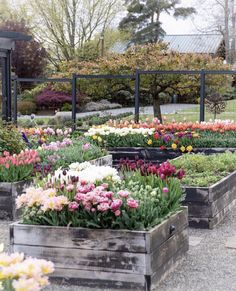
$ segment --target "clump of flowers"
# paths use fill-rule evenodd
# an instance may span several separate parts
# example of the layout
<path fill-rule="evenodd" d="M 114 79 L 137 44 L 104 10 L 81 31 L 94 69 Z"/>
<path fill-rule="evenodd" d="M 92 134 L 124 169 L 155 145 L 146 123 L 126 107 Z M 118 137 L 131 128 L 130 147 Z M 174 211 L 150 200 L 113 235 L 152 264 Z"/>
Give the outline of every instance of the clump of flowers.
<path fill-rule="evenodd" d="M 121 159 L 120 161 L 119 168 L 122 172 L 129 171 L 139 171 L 142 176 L 153 175 L 159 176 L 162 180 L 164 180 L 171 177 L 175 177 L 179 179 L 181 179 L 184 177 L 185 173 L 183 169 L 176 170 L 175 166 L 174 166 L 168 162 L 165 162 L 161 164 L 156 164 L 149 162 L 145 162 L 145 161 L 141 159 L 137 159 L 134 161 L 132 161 L 127 158 L 128 159 Z"/>
<path fill-rule="evenodd" d="M 63 184 L 63 183 L 67 183 L 72 180 L 70 179 L 76 178 L 80 180 L 81 181 L 92 183 L 107 182 L 116 182 L 120 181 L 120 178 L 116 169 L 109 166 L 99 166 L 93 165 L 88 162 L 83 162 L 85 163 L 73 163 L 70 165 L 68 170 L 64 169 L 59 169 L 55 171 L 54 175 L 49 175 L 48 178 L 48 182 L 50 182 L 53 184 L 58 181 Z"/>
<path fill-rule="evenodd" d="M 0 182 L 13 182 L 25 180 L 29 178 L 30 178 L 34 171 L 34 168 L 35 164 L 39 162 L 40 160 L 38 153 L 36 150 L 24 150 L 26 151 L 21 151 L 21 153 L 17 155 L 16 154 L 12 155 L 8 154 L 10 153 L 6 151 L 3 152 L 2 156 L 0 156 Z"/>
<path fill-rule="evenodd" d="M 52 262 L 40 259 L 30 258 L 25 258 L 23 253 L 18 253 L 8 254 L 3 251 L 3 245 L 0 245 L 0 290 L 9 291 L 33 291 L 31 290 L 38 291 L 45 287 L 45 286 L 49 285 L 48 275 L 54 272 L 54 266 Z"/>
<path fill-rule="evenodd" d="M 49 127 L 44 129 L 40 128 L 27 128 L 21 129 L 21 133 L 24 140 L 28 147 L 33 148 L 37 148 L 52 142 L 56 142 L 59 141 L 63 142 L 63 139 L 67 140 L 70 136 L 72 131 L 70 128 L 64 130 L 60 129 L 53 130 L 55 129 Z"/>
<path fill-rule="evenodd" d="M 65 138 L 61 141 L 57 141 L 51 142 L 48 144 L 43 143 L 41 146 L 41 148 L 45 150 L 49 150 L 58 151 L 60 149 L 64 148 L 73 144 L 72 140 L 69 138 Z"/>
<path fill-rule="evenodd" d="M 38 224 L 45 224 L 61 226 L 68 226 L 66 225 L 94 228 L 131 228 L 126 224 L 135 225 L 135 211 L 139 206 L 139 202 L 131 196 L 128 190 L 111 191 L 108 184 L 104 183 L 97 186 L 95 184 L 82 181 L 80 182 L 74 178 L 68 183 L 55 183 L 55 188 L 44 189 L 40 188 L 31 188 L 27 189 L 26 193 L 18 197 L 16 203 L 18 208 L 24 208 L 23 223 Z"/>

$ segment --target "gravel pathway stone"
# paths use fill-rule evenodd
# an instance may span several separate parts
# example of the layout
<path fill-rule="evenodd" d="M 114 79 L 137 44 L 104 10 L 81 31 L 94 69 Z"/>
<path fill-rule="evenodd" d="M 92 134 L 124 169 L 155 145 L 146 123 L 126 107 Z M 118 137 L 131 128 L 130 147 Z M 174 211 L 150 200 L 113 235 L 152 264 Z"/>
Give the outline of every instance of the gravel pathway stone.
<path fill-rule="evenodd" d="M 191 245 L 188 253 L 185 258 L 181 261 L 176 269 L 166 277 L 164 281 L 156 289 L 156 291 L 236 291 L 236 248 L 227 248 L 227 243 L 229 239 L 236 236 L 236 208 L 235 206 L 222 223 L 213 230 L 189 229 L 190 239 Z M 50 291 L 110 291 L 107 289 L 93 289 L 80 286 L 59 285 L 53 284 L 45 290 Z M 9 222 L 0 221 L 0 242 L 8 243 L 8 228 Z M 128 290 L 132 291 L 136 290 Z"/>

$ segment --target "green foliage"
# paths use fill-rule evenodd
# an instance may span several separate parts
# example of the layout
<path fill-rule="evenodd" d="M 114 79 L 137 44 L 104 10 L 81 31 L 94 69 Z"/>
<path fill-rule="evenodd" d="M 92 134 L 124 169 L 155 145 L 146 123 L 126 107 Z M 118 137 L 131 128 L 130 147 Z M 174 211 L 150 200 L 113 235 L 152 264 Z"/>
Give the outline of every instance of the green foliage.
<path fill-rule="evenodd" d="M 207 55 L 189 54 L 181 54 L 177 52 L 169 52 L 168 45 L 161 43 L 156 43 L 140 46 L 136 46 L 132 47 L 123 54 L 112 54 L 92 62 L 81 62 L 79 63 L 74 61 L 62 63 L 60 67 L 60 73 L 56 74 L 55 77 L 71 77 L 72 73 L 83 74 L 135 74 L 136 69 L 147 70 L 199 70 L 203 69 L 212 70 L 231 69 L 229 65 L 224 65 L 221 59 L 212 57 Z M 188 96 L 188 93 L 197 98 L 199 97 L 200 83 L 200 75 L 182 75 L 178 74 L 170 75 L 142 75 L 141 80 L 140 89 L 141 97 L 146 96 L 145 98 L 151 99 L 154 106 L 154 115 L 161 120 L 160 107 L 161 102 L 162 104 L 163 92 L 167 98 L 175 93 L 179 96 Z M 106 80 L 102 79 L 94 80 L 80 80 L 78 87 L 78 91 L 86 95 L 93 100 L 97 100 L 110 97 L 112 101 L 115 101 L 114 96 L 119 96 L 119 92 L 130 92 L 131 96 L 134 92 L 134 80 Z M 211 75 L 207 77 L 206 83 L 207 87 L 214 87 L 214 90 L 222 89 L 230 85 L 232 81 L 232 76 Z M 71 90 L 71 84 L 57 84 L 57 90 Z"/>
<path fill-rule="evenodd" d="M 16 154 L 21 152 L 21 150 L 25 149 L 25 145 L 21 136 L 21 135 L 17 129 L 17 128 L 10 124 L 2 123 L 0 123 L 0 153 L 7 151 L 11 153 L 12 154 Z"/>
<path fill-rule="evenodd" d="M 19 101 L 17 105 L 17 111 L 19 112 L 23 115 L 29 115 L 33 113 L 36 113 L 36 104 L 34 102 L 25 100 L 25 101 L 23 100 L 21 101 Z"/>
<path fill-rule="evenodd" d="M 176 178 L 170 178 L 163 180 L 158 176 L 154 175 L 143 176 L 138 172 L 132 172 L 132 175 L 126 175 L 124 180 L 122 183 L 123 187 L 127 188 L 131 192 L 131 196 L 138 200 L 140 202 L 137 215 L 137 221 L 142 222 L 142 228 L 146 229 L 154 226 L 158 224 L 165 218 L 180 208 L 180 202 L 183 192 L 181 189 L 179 180 Z M 168 188 L 168 193 L 163 193 L 162 188 Z"/>
<path fill-rule="evenodd" d="M 220 154 L 213 154 L 208 156 L 203 154 L 188 154 L 181 157 L 175 160 L 171 160 L 170 163 L 174 165 L 178 169 L 182 168 L 185 170 L 186 174 L 182 181 L 184 185 L 191 186 L 197 186 L 204 187 L 209 186 L 215 183 L 224 177 L 236 170 L 236 153 L 228 152 Z"/>
<path fill-rule="evenodd" d="M 34 88 L 30 90 L 24 90 L 19 96 L 19 98 L 20 100 L 35 101 L 35 97 L 43 91 L 43 89 L 47 87 L 47 84 L 40 84 L 38 85 Z"/>
<path fill-rule="evenodd" d="M 106 151 L 97 146 L 93 144 L 91 144 L 89 149 L 84 151 L 83 146 L 87 141 L 86 139 L 80 139 L 82 138 L 75 140 L 73 140 L 73 145 L 57 150 L 59 151 L 49 150 L 42 150 L 39 152 L 40 158 L 42 162 L 43 165 L 47 164 L 51 164 L 52 166 L 52 170 L 56 170 L 61 167 L 63 168 L 67 168 L 71 163 L 89 161 L 103 156 L 106 155 Z"/>

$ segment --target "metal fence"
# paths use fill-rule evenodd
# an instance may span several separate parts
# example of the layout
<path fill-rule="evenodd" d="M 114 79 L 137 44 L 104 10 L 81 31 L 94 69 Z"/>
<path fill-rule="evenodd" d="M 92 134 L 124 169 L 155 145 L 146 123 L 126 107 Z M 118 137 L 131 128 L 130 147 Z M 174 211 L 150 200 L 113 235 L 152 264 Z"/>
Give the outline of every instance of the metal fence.
<path fill-rule="evenodd" d="M 157 71 L 159 70 L 152 71 L 136 70 L 135 75 L 83 75 L 73 74 L 71 78 L 62 78 L 58 79 L 52 78 L 18 78 L 16 77 L 12 80 L 14 84 L 13 88 L 14 94 L 14 102 L 13 119 L 16 124 L 17 122 L 17 109 L 18 89 L 18 85 L 22 82 L 40 83 L 47 82 L 65 83 L 70 83 L 72 87 L 72 93 L 71 91 L 72 101 L 72 107 L 71 118 L 74 129 L 76 126 L 76 118 L 78 98 L 77 97 L 78 85 L 80 80 L 87 79 L 85 80 L 96 79 L 106 80 L 123 79 L 130 80 L 134 81 L 134 118 L 136 122 L 139 122 L 140 116 L 140 105 L 141 95 L 140 91 L 141 85 L 141 77 L 147 75 L 157 75 L 161 76 L 168 75 L 179 75 L 196 76 L 199 80 L 199 94 L 200 98 L 199 107 L 199 122 L 205 121 L 205 105 L 207 84 L 206 80 L 208 76 L 227 75 L 236 76 L 236 71 L 220 71 L 198 70 L 194 71 L 190 70 L 172 71 Z M 235 114 L 236 116 L 236 109 Z"/>

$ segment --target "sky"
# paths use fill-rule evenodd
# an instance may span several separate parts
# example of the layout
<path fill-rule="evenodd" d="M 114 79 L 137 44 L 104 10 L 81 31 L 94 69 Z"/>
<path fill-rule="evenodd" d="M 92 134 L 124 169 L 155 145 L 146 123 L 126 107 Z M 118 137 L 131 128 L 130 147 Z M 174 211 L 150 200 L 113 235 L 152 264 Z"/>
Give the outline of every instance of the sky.
<path fill-rule="evenodd" d="M 163 23 L 163 27 L 167 34 L 183 34 L 194 33 L 198 33 L 197 29 L 196 28 L 196 24 L 198 24 L 199 20 L 197 15 L 193 16 L 195 17 L 190 17 L 185 20 L 176 20 L 172 17 L 166 14 L 161 16 L 161 22 Z M 195 2 L 196 4 L 196 1 L 192 0 L 181 0 L 182 6 L 190 6 Z"/>

